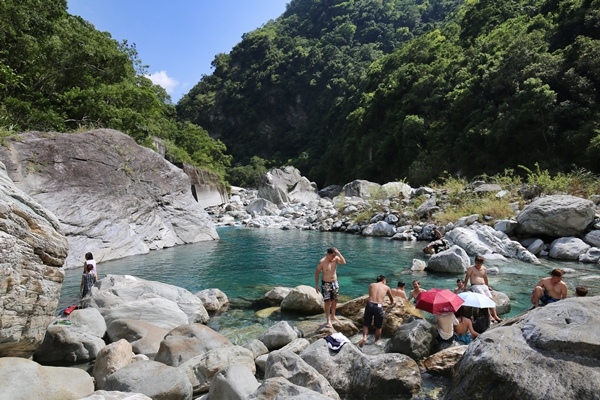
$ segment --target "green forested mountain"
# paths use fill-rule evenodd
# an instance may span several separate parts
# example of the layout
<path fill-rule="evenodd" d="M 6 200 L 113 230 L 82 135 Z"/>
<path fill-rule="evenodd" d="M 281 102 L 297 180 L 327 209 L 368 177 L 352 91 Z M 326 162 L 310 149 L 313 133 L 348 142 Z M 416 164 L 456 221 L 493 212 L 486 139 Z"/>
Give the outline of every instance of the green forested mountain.
<path fill-rule="evenodd" d="M 261 170 L 267 165 L 293 164 L 320 186 L 361 178 L 379 182 L 408 178 L 410 184 L 422 184 L 447 172 L 468 177 L 501 172 L 508 168 L 539 166 L 552 172 L 569 171 L 574 166 L 600 173 L 600 0 L 309 0 L 291 0 L 284 15 L 245 35 L 229 54 L 218 54 L 213 61 L 214 73 L 205 77 L 174 107 L 165 91 L 144 77 L 145 68 L 132 45 L 118 42 L 80 18 L 68 14 L 66 0 L 2 0 L 0 10 L 0 137 L 26 130 L 74 131 L 98 127 L 119 129 L 145 144 L 153 135 L 167 140 L 170 158 L 208 168 L 224 176 L 233 155 L 235 163 L 252 165 L 237 176 Z"/>
<path fill-rule="evenodd" d="M 167 141 L 169 157 L 175 161 L 183 161 L 212 170 L 223 176 L 230 160 L 222 143 L 211 138 L 205 130 L 188 122 L 177 122 L 175 108 L 165 91 L 144 77 L 145 68 L 137 56 L 135 47 L 112 39 L 108 33 L 98 31 L 84 19 L 67 14 L 67 0 L 1 0 L 0 5 L 0 107 L 0 134 L 7 135 L 26 130 L 71 131 L 94 128 L 111 128 L 123 131 L 142 144 L 155 135 Z"/>
<path fill-rule="evenodd" d="M 446 172 L 468 176 L 497 173 L 520 165 L 531 167 L 536 164 L 555 172 L 571 169 L 573 165 L 600 172 L 600 117 L 599 113 L 600 67 L 600 0 L 477 0 L 459 1 L 292 0 L 283 16 L 246 35 L 230 54 L 219 54 L 214 61 L 214 74 L 205 77 L 177 105 L 178 117 L 201 125 L 226 144 L 237 162 L 247 162 L 253 154 L 282 164 L 289 160 L 320 185 L 345 182 L 358 178 L 381 182 L 407 177 L 412 184 L 424 183 Z"/>
<path fill-rule="evenodd" d="M 281 17 L 244 36 L 242 41 L 229 53 L 216 56 L 213 63 L 214 73 L 203 78 L 177 105 L 178 117 L 205 127 L 211 135 L 223 141 L 236 161 L 247 163 L 252 156 L 259 156 L 280 163 L 290 161 L 313 179 L 323 182 L 326 177 L 324 154 L 327 150 L 340 151 L 345 144 L 339 140 L 347 116 L 358 102 L 370 63 L 399 48 L 405 42 L 433 29 L 457 6 L 460 0 L 349 0 L 292 0 Z"/>

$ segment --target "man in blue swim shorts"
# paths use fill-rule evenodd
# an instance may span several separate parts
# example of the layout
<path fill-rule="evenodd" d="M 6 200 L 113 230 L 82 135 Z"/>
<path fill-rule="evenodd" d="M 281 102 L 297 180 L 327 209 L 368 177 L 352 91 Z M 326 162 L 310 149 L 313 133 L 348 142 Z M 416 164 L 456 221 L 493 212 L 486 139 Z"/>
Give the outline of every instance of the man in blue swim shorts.
<path fill-rule="evenodd" d="M 551 271 L 551 276 L 547 278 L 543 278 L 532 291 L 531 300 L 534 307 L 544 306 L 546 305 L 566 298 L 568 293 L 568 286 L 562 281 L 563 273 L 561 269 L 556 268 Z"/>
<path fill-rule="evenodd" d="M 324 309 L 328 327 L 332 327 L 331 320 L 337 320 L 335 314 L 339 293 L 339 285 L 337 279 L 337 264 L 346 264 L 346 260 L 336 248 L 333 247 L 326 250 L 326 256 L 321 259 L 318 264 L 315 273 L 315 288 L 318 294 L 321 289 L 324 301 Z M 321 286 L 319 286 L 319 279 L 322 273 Z"/>

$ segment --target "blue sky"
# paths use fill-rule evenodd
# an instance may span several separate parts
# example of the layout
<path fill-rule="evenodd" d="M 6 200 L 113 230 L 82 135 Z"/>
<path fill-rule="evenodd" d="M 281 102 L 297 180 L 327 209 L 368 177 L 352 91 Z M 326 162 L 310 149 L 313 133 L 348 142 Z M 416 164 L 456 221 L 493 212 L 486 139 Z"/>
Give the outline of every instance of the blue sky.
<path fill-rule="evenodd" d="M 127 39 L 129 43 L 135 43 L 141 60 L 146 65 L 154 83 L 159 84 L 165 88 L 175 103 L 201 79 L 202 75 L 211 73 L 211 63 L 217 53 L 229 53 L 234 46 L 241 41 L 241 36 L 261 26 L 271 19 L 275 19 L 284 13 L 288 0 L 82 0 L 68 0 L 68 13 L 74 15 L 78 15 L 91 23 L 100 31 L 108 31 L 115 40 Z"/>

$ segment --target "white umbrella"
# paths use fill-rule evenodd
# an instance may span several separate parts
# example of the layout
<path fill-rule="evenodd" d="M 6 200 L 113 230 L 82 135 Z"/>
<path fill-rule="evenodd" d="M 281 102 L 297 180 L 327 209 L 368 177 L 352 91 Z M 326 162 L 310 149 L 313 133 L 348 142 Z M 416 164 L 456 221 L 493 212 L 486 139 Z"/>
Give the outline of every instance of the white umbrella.
<path fill-rule="evenodd" d="M 457 295 L 464 300 L 463 306 L 467 306 L 477 308 L 493 308 L 497 306 L 494 301 L 485 295 L 474 292 L 462 292 Z"/>

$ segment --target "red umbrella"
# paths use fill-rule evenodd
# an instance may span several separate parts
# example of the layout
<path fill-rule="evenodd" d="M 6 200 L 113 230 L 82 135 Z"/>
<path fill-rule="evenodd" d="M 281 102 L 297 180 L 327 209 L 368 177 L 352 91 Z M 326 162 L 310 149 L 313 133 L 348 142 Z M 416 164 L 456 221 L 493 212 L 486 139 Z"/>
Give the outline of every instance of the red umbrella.
<path fill-rule="evenodd" d="M 450 290 L 433 288 L 429 290 L 422 292 L 417 296 L 415 306 L 418 309 L 435 314 L 454 312 L 463 304 L 464 300 Z"/>

